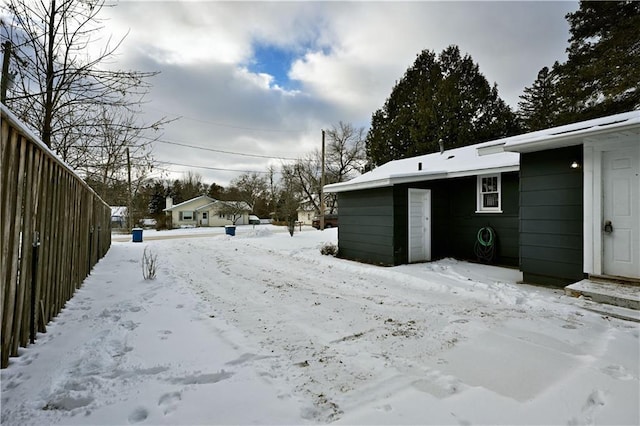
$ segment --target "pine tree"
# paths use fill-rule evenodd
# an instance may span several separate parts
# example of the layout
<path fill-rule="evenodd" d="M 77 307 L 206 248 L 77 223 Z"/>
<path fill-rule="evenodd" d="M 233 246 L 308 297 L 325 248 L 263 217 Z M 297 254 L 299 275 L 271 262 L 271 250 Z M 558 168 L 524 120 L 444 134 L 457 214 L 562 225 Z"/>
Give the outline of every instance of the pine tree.
<path fill-rule="evenodd" d="M 571 36 L 567 62 L 559 67 L 560 80 L 559 84 L 562 113 L 557 124 L 565 123 L 581 119 L 593 118 L 640 108 L 640 2 L 631 1 L 603 2 L 580 1 L 579 10 L 567 15 Z"/>
<path fill-rule="evenodd" d="M 557 99 L 557 81 L 556 74 L 547 67 L 543 67 L 538 73 L 537 77 L 532 86 L 524 89 L 524 93 L 519 97 L 522 99 L 518 104 L 519 108 L 518 115 L 522 123 L 523 130 L 532 131 L 548 128 L 553 126 L 557 119 L 559 112 L 559 103 Z M 558 67 L 557 61 L 554 66 L 554 69 Z"/>
<path fill-rule="evenodd" d="M 431 51 L 422 51 L 400 81 L 394 87 L 389 97 L 382 108 L 373 113 L 371 125 L 366 141 L 369 166 L 376 166 L 391 160 L 409 157 L 437 151 L 441 139 L 447 149 L 463 146 L 517 133 L 518 127 L 515 115 L 503 100 L 499 98 L 496 86 L 491 87 L 469 55 L 462 57 L 458 46 L 450 46 L 437 56 Z"/>

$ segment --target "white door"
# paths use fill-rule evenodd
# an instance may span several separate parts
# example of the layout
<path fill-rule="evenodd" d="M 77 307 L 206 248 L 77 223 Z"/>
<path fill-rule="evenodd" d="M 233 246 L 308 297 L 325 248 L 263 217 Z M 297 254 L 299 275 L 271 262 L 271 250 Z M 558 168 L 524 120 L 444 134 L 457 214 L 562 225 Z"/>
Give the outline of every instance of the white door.
<path fill-rule="evenodd" d="M 203 213 L 202 211 L 201 221 L 201 225 L 204 226 L 208 226 L 208 212 L 204 211 Z"/>
<path fill-rule="evenodd" d="M 408 200 L 408 262 L 418 262 L 431 260 L 431 227 L 430 223 L 431 203 L 430 190 L 418 189 L 409 189 Z"/>
<path fill-rule="evenodd" d="M 602 162 L 603 172 L 603 221 L 602 225 L 603 253 L 603 273 L 609 275 L 640 278 L 640 146 L 635 147 L 603 152 Z"/>

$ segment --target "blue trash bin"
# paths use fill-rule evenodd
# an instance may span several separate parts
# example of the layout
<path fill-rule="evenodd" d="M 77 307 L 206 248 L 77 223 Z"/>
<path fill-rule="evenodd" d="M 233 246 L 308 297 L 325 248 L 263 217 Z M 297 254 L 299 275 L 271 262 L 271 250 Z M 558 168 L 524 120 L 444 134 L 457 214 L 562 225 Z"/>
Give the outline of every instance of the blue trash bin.
<path fill-rule="evenodd" d="M 143 242 L 143 229 L 141 228 L 133 228 L 132 231 L 132 242 Z"/>
<path fill-rule="evenodd" d="M 226 234 L 231 236 L 235 236 L 236 226 L 234 225 L 226 225 L 225 228 L 225 232 Z"/>

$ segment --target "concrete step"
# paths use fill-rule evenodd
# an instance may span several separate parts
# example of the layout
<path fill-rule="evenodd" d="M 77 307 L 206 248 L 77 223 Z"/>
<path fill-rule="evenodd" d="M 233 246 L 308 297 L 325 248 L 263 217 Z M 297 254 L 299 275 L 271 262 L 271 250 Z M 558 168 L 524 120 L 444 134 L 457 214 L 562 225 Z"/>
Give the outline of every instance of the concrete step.
<path fill-rule="evenodd" d="M 581 297 L 594 302 L 607 304 L 635 310 L 640 310 L 640 285 L 610 281 L 604 281 L 589 279 L 585 279 L 565 287 L 565 294 L 575 297 Z"/>

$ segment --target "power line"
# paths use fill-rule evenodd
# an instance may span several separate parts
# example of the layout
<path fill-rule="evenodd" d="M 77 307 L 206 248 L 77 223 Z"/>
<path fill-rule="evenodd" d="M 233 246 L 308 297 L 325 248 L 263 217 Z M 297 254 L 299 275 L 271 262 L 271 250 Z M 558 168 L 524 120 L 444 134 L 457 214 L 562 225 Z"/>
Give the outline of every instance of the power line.
<path fill-rule="evenodd" d="M 216 167 L 204 166 L 190 165 L 171 162 L 156 160 L 157 163 L 184 167 L 197 168 L 212 170 L 221 171 L 239 172 L 244 173 L 254 173 L 267 174 L 271 172 L 267 171 L 243 170 L 236 169 L 220 168 Z"/>
<path fill-rule="evenodd" d="M 296 158 L 284 157 L 266 156 L 268 155 L 251 154 L 231 151 L 222 150 L 204 147 L 193 145 L 172 141 L 161 139 L 154 139 L 155 142 L 197 149 L 214 152 L 222 153 L 226 154 L 260 158 L 272 159 L 293 160 L 297 160 Z"/>
<path fill-rule="evenodd" d="M 253 127 L 241 126 L 234 125 L 206 120 L 180 115 L 177 115 L 179 119 L 185 119 L 202 123 L 209 124 L 221 127 L 231 128 L 243 130 L 257 131 L 272 132 L 291 133 L 295 133 L 305 131 L 305 129 L 286 130 L 278 129 L 257 128 Z M 151 106 L 147 106 L 147 107 L 163 113 L 171 115 L 176 115 L 174 114 Z"/>

